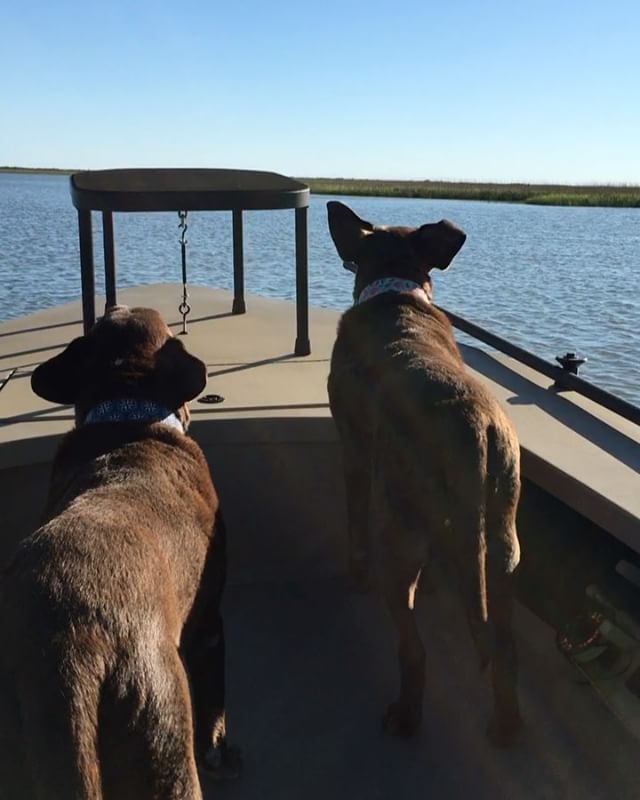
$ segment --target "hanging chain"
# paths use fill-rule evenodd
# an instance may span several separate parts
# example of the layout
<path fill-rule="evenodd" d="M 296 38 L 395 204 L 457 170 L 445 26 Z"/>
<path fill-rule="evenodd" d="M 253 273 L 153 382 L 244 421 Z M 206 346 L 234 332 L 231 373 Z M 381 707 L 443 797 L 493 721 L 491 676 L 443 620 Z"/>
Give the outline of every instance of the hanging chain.
<path fill-rule="evenodd" d="M 182 301 L 178 308 L 179 313 L 182 315 L 182 329 L 181 334 L 185 335 L 188 333 L 186 317 L 190 313 L 191 308 L 188 302 L 187 281 L 187 267 L 186 252 L 187 244 L 186 233 L 188 228 L 187 221 L 187 210 L 178 212 L 180 222 L 178 227 L 181 229 L 180 241 L 181 251 L 182 277 L 183 291 Z"/>

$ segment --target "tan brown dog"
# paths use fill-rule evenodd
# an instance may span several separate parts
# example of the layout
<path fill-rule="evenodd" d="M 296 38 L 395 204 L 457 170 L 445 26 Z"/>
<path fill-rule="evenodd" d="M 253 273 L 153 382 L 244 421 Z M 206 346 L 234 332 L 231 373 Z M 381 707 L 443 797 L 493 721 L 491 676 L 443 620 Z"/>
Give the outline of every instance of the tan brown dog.
<path fill-rule="evenodd" d="M 466 235 L 448 220 L 415 228 L 375 227 L 338 202 L 328 202 L 329 232 L 346 267 L 355 272 L 355 305 L 342 316 L 332 356 L 328 386 L 331 408 L 343 446 L 347 497 L 351 572 L 361 584 L 368 580 L 374 542 L 380 547 L 383 593 L 399 633 L 400 696 L 386 712 L 385 727 L 391 734 L 412 735 L 419 727 L 422 714 L 425 655 L 413 615 L 413 594 L 431 544 L 454 565 L 474 640 L 479 647 L 483 663 L 491 662 L 495 712 L 488 733 L 495 744 L 509 744 L 520 726 L 516 684 L 516 656 L 512 632 L 512 574 L 520 558 L 515 522 L 520 488 L 518 442 L 514 430 L 498 404 L 465 367 L 446 316 L 431 304 L 430 269 L 446 269 L 463 244 Z"/>
<path fill-rule="evenodd" d="M 34 370 L 32 389 L 47 401 L 75 405 L 77 427 L 64 438 L 55 457 L 44 525 L 22 542 L 0 579 L 0 798 L 135 800 L 169 798 L 194 800 L 202 797 L 195 763 L 223 773 L 237 769 L 237 756 L 226 747 L 224 712 L 224 631 L 219 607 L 225 579 L 225 533 L 218 502 L 204 454 L 185 431 L 189 419 L 185 404 L 206 386 L 206 365 L 186 352 L 155 310 L 115 306 L 86 336 L 73 340 L 63 352 Z"/>

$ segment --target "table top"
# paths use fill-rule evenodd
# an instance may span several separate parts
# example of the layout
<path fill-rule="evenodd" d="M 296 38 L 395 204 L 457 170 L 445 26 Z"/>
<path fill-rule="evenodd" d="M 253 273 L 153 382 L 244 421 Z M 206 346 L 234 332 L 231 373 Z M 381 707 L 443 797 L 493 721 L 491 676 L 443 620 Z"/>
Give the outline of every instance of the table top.
<path fill-rule="evenodd" d="M 304 183 L 276 173 L 249 170 L 172 168 L 123 169 L 88 171 L 73 174 L 70 178 L 70 188 L 73 205 L 80 210 L 117 211 L 131 212 L 142 211 L 217 210 L 256 210 L 301 208 L 309 206 L 309 188 Z"/>

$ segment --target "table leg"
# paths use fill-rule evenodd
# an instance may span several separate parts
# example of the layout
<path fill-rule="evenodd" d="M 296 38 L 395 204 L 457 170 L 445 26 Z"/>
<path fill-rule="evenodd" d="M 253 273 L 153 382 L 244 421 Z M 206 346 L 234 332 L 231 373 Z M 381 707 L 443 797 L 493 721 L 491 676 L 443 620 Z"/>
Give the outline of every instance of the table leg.
<path fill-rule="evenodd" d="M 117 305 L 116 292 L 116 270 L 115 243 L 113 221 L 113 215 L 111 211 L 103 211 L 102 215 L 103 221 L 103 237 L 105 280 L 106 308 Z"/>
<path fill-rule="evenodd" d="M 296 302 L 297 334 L 294 351 L 294 355 L 301 356 L 309 355 L 311 351 L 309 335 L 308 308 L 308 240 L 307 207 L 295 209 L 296 272 Z"/>
<path fill-rule="evenodd" d="M 91 210 L 78 210 L 81 273 L 82 308 L 83 316 L 83 329 L 85 334 L 90 330 L 95 321 L 95 283 L 92 228 Z"/>
<path fill-rule="evenodd" d="M 243 248 L 243 233 L 242 210 L 233 210 L 233 254 L 234 276 L 234 296 L 232 308 L 232 314 L 242 314 L 246 312 L 246 306 L 244 296 L 244 271 Z"/>

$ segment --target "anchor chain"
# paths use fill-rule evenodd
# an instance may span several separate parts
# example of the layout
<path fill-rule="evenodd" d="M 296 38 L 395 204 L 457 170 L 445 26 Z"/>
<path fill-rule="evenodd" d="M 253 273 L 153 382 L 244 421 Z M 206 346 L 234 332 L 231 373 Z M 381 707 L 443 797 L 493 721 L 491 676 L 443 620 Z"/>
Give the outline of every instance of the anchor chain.
<path fill-rule="evenodd" d="M 187 335 L 187 316 L 190 312 L 191 308 L 188 302 L 187 279 L 187 263 L 186 254 L 187 244 L 186 233 L 188 228 L 187 221 L 187 210 L 182 211 L 178 211 L 179 221 L 178 227 L 181 229 L 180 239 L 182 272 L 182 278 L 183 290 L 182 301 L 179 306 L 178 310 L 182 317 L 182 328 L 181 335 Z"/>

